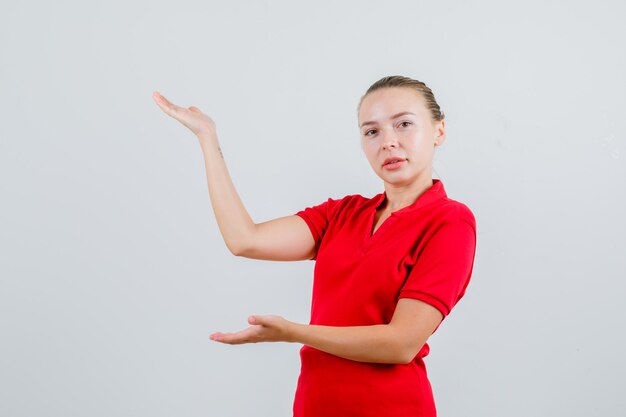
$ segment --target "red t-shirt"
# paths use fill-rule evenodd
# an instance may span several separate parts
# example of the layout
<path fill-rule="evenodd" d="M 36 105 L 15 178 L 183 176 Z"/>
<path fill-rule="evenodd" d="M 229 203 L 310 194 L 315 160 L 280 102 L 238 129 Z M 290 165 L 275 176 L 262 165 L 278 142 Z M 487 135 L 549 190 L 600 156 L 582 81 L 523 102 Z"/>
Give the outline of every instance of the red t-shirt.
<path fill-rule="evenodd" d="M 448 198 L 440 179 L 433 179 L 433 185 L 420 195 L 413 204 L 392 213 L 372 235 L 375 211 L 386 199 L 385 191 L 370 199 L 357 194 L 338 199 L 330 199 L 316 206 L 308 207 L 296 214 L 305 220 L 316 242 L 316 248 L 312 302 L 310 324 L 334 326 L 364 326 L 390 323 L 399 298 L 415 298 L 431 304 L 447 316 L 464 294 L 472 273 L 476 246 L 475 219 L 470 209 L 462 203 Z M 383 417 L 436 416 L 435 403 L 423 358 L 430 352 L 427 342 L 410 364 L 382 364 L 358 362 L 338 357 L 305 345 L 300 351 L 301 367 L 293 408 L 295 417 Z"/>

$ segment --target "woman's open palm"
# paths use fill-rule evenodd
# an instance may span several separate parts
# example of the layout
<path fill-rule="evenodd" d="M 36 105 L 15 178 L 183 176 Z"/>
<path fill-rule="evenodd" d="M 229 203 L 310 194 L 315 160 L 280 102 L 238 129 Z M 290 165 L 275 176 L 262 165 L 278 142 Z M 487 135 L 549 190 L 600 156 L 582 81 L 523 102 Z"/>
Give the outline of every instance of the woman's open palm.
<path fill-rule="evenodd" d="M 207 135 L 205 134 L 215 135 L 216 131 L 216 127 L 214 122 L 208 115 L 204 114 L 201 110 L 194 106 L 186 108 L 178 106 L 171 102 L 159 93 L 158 91 L 153 92 L 153 97 L 158 106 L 167 114 L 180 122 L 192 131 L 196 136 Z"/>

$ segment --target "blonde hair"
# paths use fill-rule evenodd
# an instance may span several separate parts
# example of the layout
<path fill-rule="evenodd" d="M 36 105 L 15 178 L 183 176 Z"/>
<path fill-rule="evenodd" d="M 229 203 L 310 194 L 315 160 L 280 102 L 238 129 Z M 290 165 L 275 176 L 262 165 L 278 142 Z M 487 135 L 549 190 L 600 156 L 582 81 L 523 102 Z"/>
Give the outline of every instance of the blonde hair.
<path fill-rule="evenodd" d="M 407 87 L 419 92 L 426 101 L 426 105 L 431 114 L 432 119 L 435 121 L 439 121 L 443 120 L 445 116 L 435 99 L 433 92 L 426 84 L 420 81 L 409 78 L 410 77 L 395 75 L 397 76 L 387 76 L 380 79 L 370 86 L 364 95 L 360 99 L 357 108 L 357 114 L 359 111 L 363 100 L 372 92 L 383 88 L 398 87 Z"/>

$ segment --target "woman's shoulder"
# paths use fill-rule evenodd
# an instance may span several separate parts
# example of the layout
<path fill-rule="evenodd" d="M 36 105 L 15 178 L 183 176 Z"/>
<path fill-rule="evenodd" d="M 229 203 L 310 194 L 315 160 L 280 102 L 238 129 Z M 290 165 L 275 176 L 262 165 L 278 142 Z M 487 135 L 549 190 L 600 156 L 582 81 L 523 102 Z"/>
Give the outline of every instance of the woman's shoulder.
<path fill-rule="evenodd" d="M 327 199 L 327 202 L 334 205 L 357 205 L 366 204 L 371 202 L 375 200 L 381 196 L 381 194 L 378 194 L 372 197 L 368 197 L 358 193 L 357 193 L 340 196 L 332 196 Z"/>
<path fill-rule="evenodd" d="M 381 194 L 376 195 L 372 197 L 368 197 L 358 193 L 354 193 L 336 197 L 338 196 L 329 197 L 323 204 L 326 208 L 330 218 L 334 217 L 340 214 L 342 216 L 356 216 L 372 204 L 376 204 L 376 200 L 380 198 Z"/>
<path fill-rule="evenodd" d="M 469 206 L 462 202 L 448 197 L 446 197 L 438 208 L 440 219 L 443 223 L 463 221 L 469 223 L 475 230 L 476 226 L 476 220 L 473 212 L 469 207 Z"/>
<path fill-rule="evenodd" d="M 353 193 L 341 197 L 338 201 L 342 208 L 347 209 L 359 209 L 364 208 L 371 205 L 375 205 L 380 202 L 381 196 L 382 198 L 382 193 L 380 193 L 370 197 L 369 196 L 365 196 L 359 193 Z"/>

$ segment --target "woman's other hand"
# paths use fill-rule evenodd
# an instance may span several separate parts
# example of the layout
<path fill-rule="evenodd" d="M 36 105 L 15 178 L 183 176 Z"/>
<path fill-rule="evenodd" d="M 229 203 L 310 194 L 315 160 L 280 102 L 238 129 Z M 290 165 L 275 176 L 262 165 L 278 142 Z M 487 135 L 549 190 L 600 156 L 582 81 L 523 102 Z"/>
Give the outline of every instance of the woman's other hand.
<path fill-rule="evenodd" d="M 180 122 L 192 131 L 198 137 L 209 135 L 216 136 L 216 127 L 214 121 L 207 115 L 203 113 L 199 108 L 192 106 L 185 108 L 174 104 L 164 97 L 158 91 L 153 92 L 153 97 L 158 106 L 167 114 Z"/>
<path fill-rule="evenodd" d="M 248 322 L 251 326 L 245 329 L 235 333 L 224 333 L 218 332 L 210 335 L 211 340 L 232 345 L 239 344 L 265 342 L 291 342 L 290 329 L 295 323 L 290 322 L 280 316 L 272 315 L 258 315 L 248 317 Z"/>

